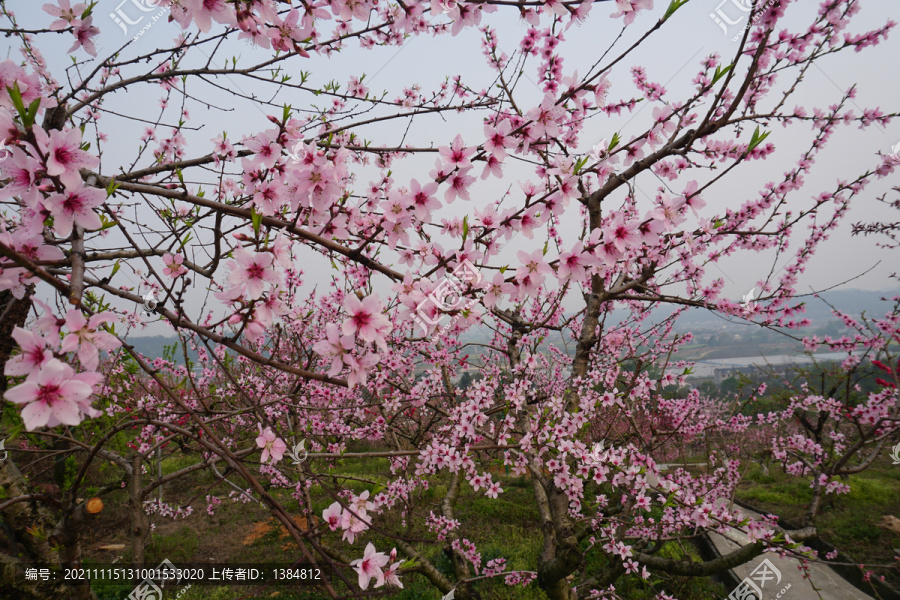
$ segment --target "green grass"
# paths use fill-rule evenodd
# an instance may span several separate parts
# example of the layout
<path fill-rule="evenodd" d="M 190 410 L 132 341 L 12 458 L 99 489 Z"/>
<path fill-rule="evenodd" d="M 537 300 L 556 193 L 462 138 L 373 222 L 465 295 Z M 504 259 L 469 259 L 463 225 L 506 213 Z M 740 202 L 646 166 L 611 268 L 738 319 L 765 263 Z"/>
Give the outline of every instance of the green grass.
<path fill-rule="evenodd" d="M 212 492 L 224 499 L 212 519 L 205 514 L 202 493 L 194 503 L 194 514 L 185 520 L 152 519 L 158 526 L 145 550 L 148 564 L 166 558 L 175 563 L 206 562 L 213 554 L 220 563 L 224 556 L 241 556 L 229 562 L 278 563 L 297 557 L 289 538 L 274 529 L 248 545 L 243 543 L 253 524 L 270 519 L 269 512 L 255 504 L 237 504 L 225 499 L 229 489 L 221 485 Z M 493 473 L 505 492 L 494 500 L 464 483 L 455 511 L 462 526 L 458 534 L 476 544 L 484 565 L 493 558 L 506 558 L 506 571 L 534 571 L 544 545 L 530 477 Z M 700 600 L 727 596 L 727 591 L 705 578 L 653 577 L 647 582 L 635 574 L 620 577 L 613 583 L 623 598 L 649 600 L 666 591 L 682 600 Z M 352 489 L 357 494 L 367 489 L 373 496 L 388 479 L 389 467 L 387 459 L 341 459 L 323 479 L 323 483 Z M 404 531 L 399 511 L 377 516 L 373 527 L 351 547 L 341 544 L 341 532 L 325 532 L 323 542 L 342 549 L 351 559 L 358 558 L 369 540 L 380 550 L 389 551 L 396 543 L 376 531 Z M 483 600 L 547 600 L 537 584 L 509 587 L 502 576 L 476 582 L 473 586 Z M 431 511 L 437 513 L 450 481 L 449 474 L 431 479 L 429 487 L 413 491 L 416 521 Z M 177 600 L 254 600 L 249 587 L 194 586 L 177 596 Z M 386 597 L 398 600 L 440 600 L 441 595 L 424 576 L 411 573 L 403 575 L 404 590 L 390 590 Z M 175 504 L 198 493 L 198 487 L 213 479 L 199 473 L 165 489 L 164 501 Z M 421 554 L 452 579 L 452 564 L 444 552 L 444 542 L 413 544 Z M 270 588 L 260 597 L 288 600 L 312 600 L 326 597 L 316 589 L 294 590 Z M 767 501 L 788 501 L 800 491 L 776 478 L 771 484 L 782 487 L 768 491 L 761 487 L 753 493 L 766 495 Z M 582 574 L 593 575 L 607 566 L 605 557 L 596 550 L 588 551 L 589 541 L 584 540 L 585 564 Z M 660 553 L 668 558 L 701 560 L 692 545 L 667 544 Z M 170 473 L 194 463 L 197 458 L 177 453 L 163 460 L 163 473 Z M 318 515 L 334 501 L 316 485 L 309 491 L 313 501 L 312 512 Z M 268 491 L 294 513 L 300 512 L 291 490 L 273 488 Z M 131 590 L 123 587 L 96 588 L 100 600 L 123 600 Z M 867 490 L 882 499 L 891 489 L 869 481 Z M 419 526 L 408 535 L 413 539 L 434 537 Z M 164 600 L 174 600 L 181 587 L 165 594 Z M 343 583 L 335 577 L 335 589 L 343 591 Z M 355 573 L 347 571 L 348 580 L 355 582 Z M 367 478 L 370 482 L 347 479 L 343 477 Z"/>
<path fill-rule="evenodd" d="M 149 543 L 145 549 L 146 562 L 151 563 L 157 562 L 167 559 L 176 564 L 191 562 L 195 557 L 199 544 L 196 531 L 185 525 L 172 534 L 166 535 L 153 534 Z"/>

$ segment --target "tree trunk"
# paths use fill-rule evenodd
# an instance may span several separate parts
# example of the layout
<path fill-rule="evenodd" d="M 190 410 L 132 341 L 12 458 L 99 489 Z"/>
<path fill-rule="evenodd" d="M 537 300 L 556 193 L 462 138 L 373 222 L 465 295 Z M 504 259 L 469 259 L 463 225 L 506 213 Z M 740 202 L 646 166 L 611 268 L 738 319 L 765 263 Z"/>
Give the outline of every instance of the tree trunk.
<path fill-rule="evenodd" d="M 128 503 L 132 513 L 132 527 L 131 531 L 132 551 L 132 564 L 136 566 L 142 565 L 145 559 L 144 544 L 149 528 L 148 518 L 143 508 L 142 468 L 143 456 L 138 453 L 132 458 L 132 474 L 129 487 L 129 499 Z"/>
<path fill-rule="evenodd" d="M 95 516 L 89 513 L 86 508 L 86 502 L 82 502 L 69 514 L 60 519 L 50 539 L 59 549 L 60 567 L 65 568 L 81 568 L 81 549 L 79 538 L 82 528 L 86 523 Z M 70 597 L 76 600 L 93 600 L 97 597 L 92 591 L 88 580 L 84 579 L 77 582 L 73 585 Z"/>
<path fill-rule="evenodd" d="M 22 563 L 31 563 L 53 566 L 59 564 L 59 556 L 49 543 L 48 533 L 52 530 L 55 519 L 51 511 L 37 502 L 17 502 L 4 509 L 1 516 L 13 535 L 11 542 L 17 550 L 15 555 L 0 553 L 0 597 L 27 600 L 67 600 L 74 597 L 73 592 L 61 583 L 29 582 L 25 580 Z M 0 487 L 6 500 L 28 495 L 27 483 L 10 456 L 0 464 Z"/>
<path fill-rule="evenodd" d="M 11 335 L 15 326 L 23 326 L 26 320 L 32 304 L 31 299 L 34 286 L 28 286 L 23 299 L 17 299 L 8 291 L 0 291 L 0 371 L 4 367 L 16 345 Z M 5 376 L 0 378 L 0 397 L 7 389 L 7 381 Z"/>

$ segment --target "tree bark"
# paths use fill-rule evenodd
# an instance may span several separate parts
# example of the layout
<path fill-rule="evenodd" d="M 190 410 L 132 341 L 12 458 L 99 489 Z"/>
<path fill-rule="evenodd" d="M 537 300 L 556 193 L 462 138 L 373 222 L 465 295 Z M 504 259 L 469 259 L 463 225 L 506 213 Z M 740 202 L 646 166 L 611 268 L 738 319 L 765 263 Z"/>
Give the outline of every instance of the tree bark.
<path fill-rule="evenodd" d="M 95 517 L 86 510 L 87 502 L 82 502 L 60 520 L 50 537 L 51 541 L 60 548 L 59 553 L 60 564 L 61 568 L 81 568 L 81 546 L 79 542 L 79 536 L 84 525 Z M 70 597 L 76 600 L 92 600 L 97 597 L 92 591 L 88 580 L 84 579 L 77 582 L 73 585 Z"/>
<path fill-rule="evenodd" d="M 0 369 L 4 368 L 6 363 L 11 356 L 16 344 L 12 336 L 13 329 L 17 326 L 22 327 L 26 320 L 32 304 L 31 298 L 34 286 L 28 286 L 25 295 L 20 299 L 15 298 L 9 291 L 0 291 Z M 8 384 L 6 377 L 0 377 L 0 397 L 7 389 Z"/>
<path fill-rule="evenodd" d="M 16 555 L 0 553 L 0 560 L 2 571 L 0 575 L 0 597 L 27 600 L 67 600 L 74 597 L 71 589 L 61 583 L 31 582 L 25 581 L 22 562 L 52 566 L 60 564 L 58 553 L 50 546 L 48 534 L 56 519 L 48 508 L 34 501 L 10 503 L 2 512 L 0 516 L 13 532 L 13 543 L 16 549 Z M 10 456 L 0 464 L 0 488 L 5 494 L 6 498 L 12 499 L 28 495 L 27 483 Z"/>
<path fill-rule="evenodd" d="M 132 513 L 131 545 L 132 549 L 132 564 L 136 567 L 143 564 L 145 559 L 144 546 L 149 527 L 148 519 L 143 507 L 142 467 L 143 455 L 136 453 L 132 460 L 132 470 L 129 488 L 129 498 L 128 503 Z"/>

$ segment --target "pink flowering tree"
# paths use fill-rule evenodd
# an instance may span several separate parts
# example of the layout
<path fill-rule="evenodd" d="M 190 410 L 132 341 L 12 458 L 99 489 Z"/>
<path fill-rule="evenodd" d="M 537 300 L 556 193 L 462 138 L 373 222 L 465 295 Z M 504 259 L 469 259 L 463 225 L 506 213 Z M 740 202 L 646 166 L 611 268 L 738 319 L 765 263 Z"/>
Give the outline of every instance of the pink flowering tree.
<path fill-rule="evenodd" d="M 21 450 L 70 456 L 79 473 L 56 490 L 35 494 L 13 460 L 0 464 L 1 509 L 22 532 L 34 518 L 52 528 L 48 537 L 27 537 L 32 558 L 76 565 L 83 506 L 77 492 L 94 460 L 109 460 L 122 476 L 97 494 L 126 485 L 133 511 L 133 561 L 141 561 L 148 515 L 183 516 L 192 506 L 169 506 L 150 494 L 174 478 L 206 469 L 273 513 L 297 544 L 291 558 L 318 563 L 336 574 L 322 592 L 333 598 L 394 591 L 411 577 L 423 578 L 443 596 L 471 599 L 485 579 L 539 587 L 550 600 L 614 597 L 623 578 L 657 586 L 662 599 L 669 578 L 711 576 L 769 551 L 803 554 L 813 529 L 787 532 L 744 518 L 730 501 L 743 471 L 732 441 L 755 424 L 728 412 L 694 390 L 671 397 L 662 389 L 683 382 L 685 366 L 670 357 L 691 337 L 673 334 L 674 322 L 691 306 L 767 327 L 803 328 L 796 286 L 822 242 L 840 226 L 851 204 L 898 165 L 886 154 L 811 195 L 803 186 L 838 129 L 888 126 L 896 112 L 856 108 L 854 87 L 809 108 L 797 104 L 808 68 L 829 55 L 863 51 L 887 38 L 893 21 L 867 31 L 853 26 L 859 0 L 825 0 L 802 27 L 788 17 L 801 3 L 789 0 L 755 4 L 730 53 L 697 56 L 679 96 L 657 81 L 669 75 L 636 64 L 638 50 L 684 15 L 684 0 L 656 7 L 652 0 L 509 2 L 334 0 L 162 0 L 156 4 L 179 34 L 171 43 L 116 16 L 100 20 L 97 5 L 58 0 L 38 14 L 16 14 L 0 1 L 5 29 L 23 58 L 0 63 L 0 133 L 3 137 L 0 240 L 0 290 L 6 376 L 4 428 Z M 339 57 L 430 35 L 456 45 L 464 32 L 479 36 L 489 84 L 451 73 L 431 90 L 413 81 L 399 90 L 381 90 L 362 72 L 328 83 L 309 70 Z M 503 556 L 486 562 L 457 506 L 467 494 L 504 495 L 496 464 L 528 479 L 542 547 L 529 568 L 512 571 Z M 803 391 L 770 420 L 787 427 L 798 411 L 851 410 L 867 459 L 875 457 L 898 425 L 898 389 L 887 381 L 879 395 L 851 408 Z M 787 432 L 772 443 L 778 459 L 801 461 L 791 472 L 827 488 L 859 452 L 843 444 L 824 455 L 799 433 Z M 737 253 L 791 258 L 786 267 L 755 283 L 763 292 L 751 307 L 727 298 L 714 264 Z M 805 146 L 781 175 L 738 200 L 719 196 L 720 184 L 774 158 L 778 124 Z M 730 526 L 749 533 L 750 542 L 725 556 L 705 562 L 667 558 L 664 547 Z M 138 354 L 126 335 L 153 320 L 179 335 L 186 364 Z M 566 63 L 565 35 L 580 23 L 612 32 L 581 74 Z M 329 473 L 338 460 L 388 459 L 380 480 L 362 492 Z M 703 439 L 721 440 L 705 474 L 659 468 Z M 197 462 L 165 478 L 142 477 L 142 463 L 178 447 Z M 62 37 L 75 63 L 51 66 L 41 50 Z M 309 527 L 301 528 L 271 488 L 289 489 Z M 464 391 L 454 381 L 461 369 L 476 368 L 483 377 Z M 627 135 L 603 125 L 622 114 L 639 124 Z M 896 314 L 878 322 L 880 340 L 899 332 Z M 120 28 L 134 37 L 109 49 L 101 41 Z M 678 309 L 663 321 L 651 319 L 651 310 L 668 304 Z M 507 31 L 513 9 L 526 30 L 524 36 Z M 199 112 L 227 129 L 210 135 Z M 452 573 L 435 566 L 439 552 L 451 557 Z M 647 197 L 638 191 L 644 182 L 664 185 Z M 239 40 L 253 51 L 230 53 Z M 423 493 L 441 485 L 437 502 Z M 207 495 L 208 513 L 221 500 Z"/>
<path fill-rule="evenodd" d="M 811 525 L 822 508 L 823 499 L 832 494 L 844 494 L 850 491 L 846 476 L 864 471 L 892 444 L 900 413 L 897 402 L 897 392 L 900 381 L 900 358 L 897 354 L 896 343 L 900 341 L 897 330 L 900 298 L 895 298 L 895 309 L 880 319 L 856 319 L 838 312 L 852 334 L 836 338 L 803 338 L 807 349 L 814 352 L 821 345 L 833 351 L 851 352 L 842 362 L 825 371 L 818 379 L 803 379 L 791 390 L 781 414 L 758 415 L 760 423 L 778 424 L 769 442 L 771 454 L 788 474 L 808 479 L 813 495 L 804 517 L 804 525 Z M 873 378 L 877 390 L 866 393 L 859 383 Z"/>

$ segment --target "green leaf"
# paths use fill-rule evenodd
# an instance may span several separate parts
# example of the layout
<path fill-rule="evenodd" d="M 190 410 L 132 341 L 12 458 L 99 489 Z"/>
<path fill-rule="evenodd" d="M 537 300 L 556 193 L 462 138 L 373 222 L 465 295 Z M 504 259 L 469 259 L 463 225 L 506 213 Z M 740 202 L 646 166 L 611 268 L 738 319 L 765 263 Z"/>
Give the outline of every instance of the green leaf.
<path fill-rule="evenodd" d="M 574 175 L 578 175 L 590 158 L 586 156 L 576 162 L 573 171 Z"/>
<path fill-rule="evenodd" d="M 717 67 L 711 85 L 715 85 L 719 80 L 732 70 L 734 63 L 722 69 L 721 67 Z"/>
<path fill-rule="evenodd" d="M 262 215 L 256 212 L 255 208 L 251 210 L 251 218 L 254 231 L 255 235 L 258 236 L 260 232 Z"/>
<path fill-rule="evenodd" d="M 107 198 L 112 197 L 120 185 L 116 182 L 114 177 L 110 179 L 110 180 L 106 188 Z"/>
<path fill-rule="evenodd" d="M 34 123 L 37 112 L 40 106 L 40 98 L 33 101 L 28 108 L 27 112 L 26 117 L 23 122 L 26 127 L 31 127 Z"/>
<path fill-rule="evenodd" d="M 669 18 L 681 7 L 686 4 L 690 0 L 671 0 L 670 4 L 666 12 L 663 17 L 663 22 Z"/>
<path fill-rule="evenodd" d="M 468 220 L 468 216 L 466 215 L 463 220 L 462 229 L 463 227 L 463 235 L 462 239 L 464 243 L 465 242 L 467 238 L 469 231 Z"/>
<path fill-rule="evenodd" d="M 609 145 L 607 150 L 610 152 L 620 143 L 621 139 L 620 135 L 618 133 L 614 133 L 611 141 Z"/>
<path fill-rule="evenodd" d="M 760 134 L 759 126 L 757 126 L 754 132 L 750 142 L 748 146 L 748 152 L 751 152 L 770 135 L 771 132 L 765 132 Z"/>
<path fill-rule="evenodd" d="M 291 105 L 286 104 L 284 105 L 283 114 L 283 122 L 287 122 L 287 121 L 290 117 L 292 108 Z"/>
<path fill-rule="evenodd" d="M 104 215 L 100 215 L 101 223 L 101 227 L 98 231 L 104 231 L 112 228 L 116 226 L 115 221 L 108 220 Z"/>
<path fill-rule="evenodd" d="M 17 82 L 14 82 L 12 87 L 6 86 L 8 94 L 24 123 L 27 113 L 21 95 L 21 93 Z"/>
<path fill-rule="evenodd" d="M 110 275 L 110 279 L 116 275 L 120 268 L 120 266 L 121 260 L 117 260 L 114 266 Z"/>
<path fill-rule="evenodd" d="M 23 422 L 19 422 L 12 426 L 9 431 L 9 434 L 6 439 L 9 441 L 13 441 L 17 439 L 25 430 L 25 426 Z"/>

